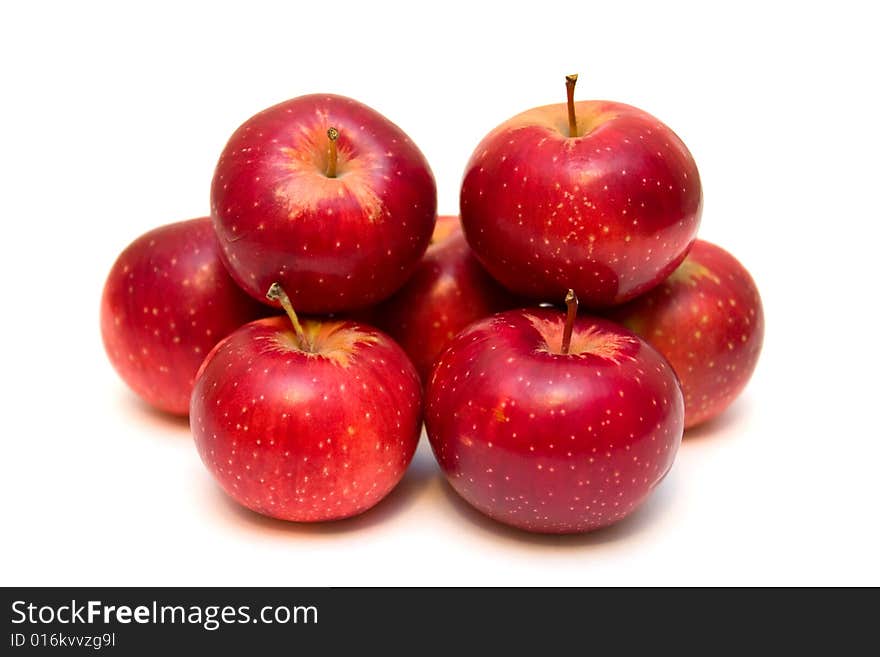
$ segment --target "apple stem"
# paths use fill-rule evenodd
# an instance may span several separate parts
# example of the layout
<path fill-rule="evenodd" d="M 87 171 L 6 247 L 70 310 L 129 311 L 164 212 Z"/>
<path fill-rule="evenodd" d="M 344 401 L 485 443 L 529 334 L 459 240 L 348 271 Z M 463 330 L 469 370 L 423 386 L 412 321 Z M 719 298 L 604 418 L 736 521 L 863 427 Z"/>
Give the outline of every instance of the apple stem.
<path fill-rule="evenodd" d="M 275 282 L 270 287 L 266 295 L 269 300 L 278 301 L 289 317 L 294 329 L 300 348 L 305 351 L 309 351 L 309 344 L 303 329 L 299 321 L 295 311 L 288 296 L 279 283 Z"/>
<path fill-rule="evenodd" d="M 327 136 L 329 140 L 328 161 L 326 172 L 327 177 L 334 178 L 337 176 L 337 163 L 338 157 L 336 140 L 337 141 L 339 134 L 338 130 L 334 127 L 330 127 L 327 131 Z"/>
<path fill-rule="evenodd" d="M 574 102 L 574 95 L 575 87 L 578 78 L 578 74 L 572 74 L 565 77 L 566 82 L 567 98 L 568 117 L 570 137 L 578 137 L 577 123 Z"/>
<path fill-rule="evenodd" d="M 575 320 L 577 315 L 578 305 L 578 299 L 573 289 L 569 289 L 565 297 L 565 301 L 567 308 L 567 316 L 562 339 L 561 352 L 564 355 L 568 355 L 570 351 L 572 333 Z"/>

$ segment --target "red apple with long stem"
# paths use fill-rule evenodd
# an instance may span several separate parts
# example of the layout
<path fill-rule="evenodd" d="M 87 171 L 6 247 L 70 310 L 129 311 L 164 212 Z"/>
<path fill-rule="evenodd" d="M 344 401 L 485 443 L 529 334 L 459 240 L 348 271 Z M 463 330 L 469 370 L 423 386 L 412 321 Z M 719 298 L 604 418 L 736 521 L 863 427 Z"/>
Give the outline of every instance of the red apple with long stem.
<path fill-rule="evenodd" d="M 721 248 L 706 241 L 698 240 L 683 263 L 660 285 L 645 295 L 611 311 L 610 316 L 646 339 L 668 359 L 680 379 L 685 398 L 685 427 L 691 427 L 713 418 L 725 410 L 742 391 L 755 369 L 763 342 L 764 318 L 760 294 L 750 274 L 733 256 Z"/>
<path fill-rule="evenodd" d="M 622 303 L 656 286 L 682 262 L 696 235 L 702 208 L 701 184 L 696 165 L 684 143 L 658 119 L 634 107 L 612 101 L 573 101 L 575 76 L 567 76 L 568 103 L 539 107 L 519 114 L 494 129 L 477 147 L 467 165 L 459 198 L 465 237 L 488 272 L 511 291 L 543 301 L 560 298 L 572 287 L 586 307 L 602 307 Z"/>
<path fill-rule="evenodd" d="M 144 234 L 129 245 L 119 256 L 108 275 L 103 292 L 100 315 L 101 332 L 106 351 L 115 369 L 132 390 L 154 407 L 173 414 L 186 415 L 196 373 L 204 358 L 218 341 L 245 323 L 268 314 L 268 309 L 250 298 L 231 279 L 219 258 L 216 238 L 209 219 L 205 217 L 163 226 Z"/>
<path fill-rule="evenodd" d="M 676 376 L 663 357 L 634 333 L 606 320 L 576 315 L 576 296 L 569 291 L 567 316 L 555 309 L 539 308 L 504 312 L 478 322 L 458 334 L 436 363 L 426 395 L 426 427 L 432 448 L 452 487 L 470 504 L 493 519 L 530 531 L 548 533 L 580 533 L 609 525 L 627 516 L 642 502 L 670 469 L 683 433 L 683 398 Z"/>
<path fill-rule="evenodd" d="M 394 338 L 407 353 L 418 370 L 423 381 L 427 381 L 433 363 L 454 335 L 474 321 L 523 303 L 492 279 L 478 262 L 463 236 L 457 216 L 440 216 L 437 222 L 431 244 L 408 282 L 393 296 L 370 311 L 370 316 L 375 324 Z"/>
<path fill-rule="evenodd" d="M 428 245 L 435 221 L 436 187 L 430 168 L 421 152 L 400 128 L 372 109 L 347 97 L 323 94 L 298 97 L 266 109 L 246 121 L 231 137 L 218 161 L 211 188 L 211 212 L 225 262 L 233 278 L 256 299 L 265 301 L 265 291 L 276 279 L 285 287 L 299 312 L 327 313 L 364 308 L 391 295 L 406 282 Z"/>
<path fill-rule="evenodd" d="M 339 519 L 361 513 L 383 499 L 401 479 L 413 455 L 421 430 L 421 388 L 417 373 L 401 348 L 383 333 L 369 326 L 349 321 L 298 320 L 286 294 L 277 283 L 271 287 L 269 297 L 283 306 L 290 317 L 272 317 L 247 324 L 218 345 L 202 365 L 192 397 L 190 422 L 200 456 L 213 476 L 228 495 L 248 509 L 279 519 L 307 522 Z"/>

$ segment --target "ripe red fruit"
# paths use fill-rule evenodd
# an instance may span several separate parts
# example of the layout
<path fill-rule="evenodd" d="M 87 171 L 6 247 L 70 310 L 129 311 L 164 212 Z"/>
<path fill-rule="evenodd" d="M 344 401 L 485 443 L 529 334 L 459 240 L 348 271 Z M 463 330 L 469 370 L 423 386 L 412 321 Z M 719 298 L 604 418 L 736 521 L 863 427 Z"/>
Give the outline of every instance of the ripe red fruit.
<path fill-rule="evenodd" d="M 407 353 L 424 381 L 428 379 L 433 363 L 455 334 L 473 322 L 499 311 L 515 307 L 520 302 L 489 276 L 478 262 L 463 236 L 457 216 L 440 216 L 431 243 L 424 257 L 407 283 L 389 299 L 375 307 L 369 315 L 377 326 L 393 337 Z"/>
<path fill-rule="evenodd" d="M 610 316 L 645 338 L 667 358 L 679 377 L 685 397 L 685 427 L 691 427 L 717 416 L 739 395 L 754 371 L 763 342 L 764 320 L 761 300 L 755 283 L 745 268 L 728 252 L 708 242 L 698 240 L 685 260 L 665 282 L 647 294 L 611 312 Z"/>
<path fill-rule="evenodd" d="M 298 310 L 311 313 L 327 313 L 365 307 L 391 295 L 406 281 L 427 247 L 436 219 L 436 182 L 423 155 L 401 129 L 371 108 L 345 97 L 324 94 L 304 96 L 283 102 L 256 114 L 235 131 L 219 158 L 212 183 L 211 212 L 226 264 L 235 280 L 256 299 L 265 301 L 265 292 L 276 279 L 286 288 Z"/>
<path fill-rule="evenodd" d="M 514 292 L 542 300 L 561 298 L 572 287 L 585 306 L 600 307 L 622 303 L 656 286 L 680 264 L 696 236 L 702 205 L 701 185 L 696 165 L 684 143 L 662 122 L 635 107 L 608 101 L 573 102 L 573 83 L 569 85 L 569 103 L 539 107 L 517 115 L 494 129 L 477 147 L 466 168 L 459 203 L 465 233 L 478 258 L 493 277 Z"/>
<path fill-rule="evenodd" d="M 230 277 L 219 259 L 216 238 L 209 219 L 205 217 L 166 225 L 144 234 L 129 245 L 117 259 L 106 280 L 101 303 L 101 330 L 105 348 L 112 364 L 128 386 L 147 402 L 159 409 L 174 414 L 187 415 L 195 375 L 203 359 L 218 341 L 245 323 L 269 313 L 269 309 L 257 303 L 241 291 Z"/>
<path fill-rule="evenodd" d="M 629 331 L 608 321 L 569 313 L 570 349 L 564 349 L 566 317 L 555 309 L 512 310 L 477 322 L 455 337 L 436 364 L 426 395 L 426 427 L 434 453 L 454 489 L 474 507 L 496 520 L 533 532 L 566 533 L 590 531 L 616 522 L 634 510 L 667 473 L 673 461 L 683 432 L 683 399 L 673 370 L 653 348 Z"/>
<path fill-rule="evenodd" d="M 416 372 L 403 351 L 388 336 L 369 326 L 348 321 L 297 320 L 291 308 L 291 318 L 275 317 L 247 324 L 218 345 L 202 365 L 192 398 L 190 421 L 200 457 L 226 493 L 245 507 L 268 516 L 291 521 L 321 521 L 348 517 L 365 511 L 386 496 L 401 479 L 413 455 L 421 430 L 421 388 Z M 280 289 L 273 285 L 274 296 L 290 306 Z"/>

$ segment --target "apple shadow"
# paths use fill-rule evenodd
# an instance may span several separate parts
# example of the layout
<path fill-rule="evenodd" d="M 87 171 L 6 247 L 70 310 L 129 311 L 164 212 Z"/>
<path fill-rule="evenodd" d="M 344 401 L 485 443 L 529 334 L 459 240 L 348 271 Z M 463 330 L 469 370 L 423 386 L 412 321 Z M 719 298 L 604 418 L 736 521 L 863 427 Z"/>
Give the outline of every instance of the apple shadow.
<path fill-rule="evenodd" d="M 146 424 L 163 432 L 167 431 L 184 432 L 189 436 L 189 421 L 188 416 L 179 416 L 158 409 L 150 405 L 128 390 L 124 390 L 119 393 L 119 406 L 125 409 L 129 415 L 136 416 Z"/>
<path fill-rule="evenodd" d="M 751 400 L 747 397 L 740 397 L 719 415 L 705 422 L 699 424 L 685 431 L 683 439 L 684 442 L 693 442 L 726 434 L 742 423 L 752 410 Z"/>
<path fill-rule="evenodd" d="M 674 497 L 675 480 L 673 476 L 667 476 L 655 489 L 638 509 L 622 520 L 610 526 L 589 532 L 578 534 L 543 534 L 531 532 L 501 523 L 488 517 L 477 510 L 468 503 L 445 480 L 442 488 L 445 496 L 458 515 L 479 529 L 503 540 L 542 547 L 580 548 L 622 541 L 635 536 L 656 521 L 658 516 L 666 510 L 670 498 Z"/>
<path fill-rule="evenodd" d="M 377 525 L 387 522 L 410 507 L 435 477 L 439 476 L 439 470 L 429 452 L 417 451 L 402 480 L 386 497 L 373 507 L 358 515 L 344 519 L 322 522 L 293 522 L 268 517 L 243 507 L 226 495 L 214 482 L 209 482 L 213 489 L 213 496 L 224 515 L 231 516 L 234 521 L 250 529 L 291 536 L 298 535 L 322 536 L 341 534 L 365 530 Z"/>

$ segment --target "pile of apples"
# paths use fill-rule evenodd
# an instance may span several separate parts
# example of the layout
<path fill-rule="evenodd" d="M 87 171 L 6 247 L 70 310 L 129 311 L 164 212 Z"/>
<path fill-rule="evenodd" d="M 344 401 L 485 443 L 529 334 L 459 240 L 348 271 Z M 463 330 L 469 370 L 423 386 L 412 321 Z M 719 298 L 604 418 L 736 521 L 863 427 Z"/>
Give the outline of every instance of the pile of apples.
<path fill-rule="evenodd" d="M 148 403 L 168 413 L 188 415 L 197 448 L 206 467 L 229 496 L 255 512 L 290 521 L 326 521 L 360 514 L 384 498 L 401 480 L 417 446 L 423 421 L 435 456 L 453 488 L 476 509 L 499 521 L 534 532 L 578 533 L 613 524 L 636 509 L 670 470 L 685 429 L 719 415 L 740 393 L 754 370 L 762 344 L 764 323 L 760 297 L 750 274 L 725 250 L 696 238 L 703 204 L 698 170 L 685 144 L 663 123 L 641 110 L 614 101 L 574 101 L 576 76 L 566 76 L 567 102 L 528 110 L 499 125 L 479 143 L 464 171 L 459 217 L 436 217 L 436 185 L 426 158 L 404 132 L 381 114 L 349 98 L 324 94 L 299 97 L 261 111 L 236 129 L 219 158 L 211 188 L 211 216 L 159 227 L 137 239 L 119 256 L 106 281 L 101 306 L 101 331 L 109 358 L 125 382 Z"/>

